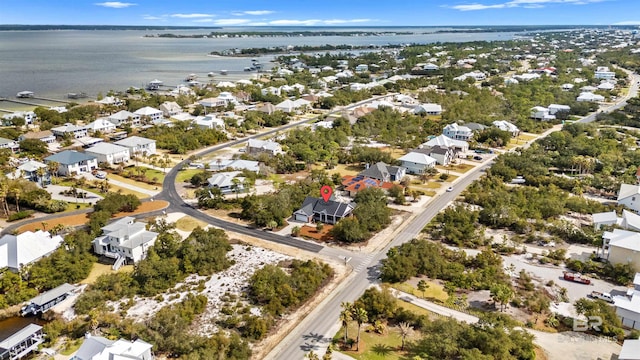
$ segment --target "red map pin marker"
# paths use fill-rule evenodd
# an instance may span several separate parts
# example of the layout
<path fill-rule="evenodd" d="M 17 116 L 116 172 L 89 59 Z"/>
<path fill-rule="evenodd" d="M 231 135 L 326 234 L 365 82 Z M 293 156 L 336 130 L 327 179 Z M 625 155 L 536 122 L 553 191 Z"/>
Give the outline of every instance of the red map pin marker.
<path fill-rule="evenodd" d="M 322 197 L 325 202 L 328 202 L 332 194 L 333 190 L 330 186 L 326 185 L 325 185 L 321 187 L 320 192 Z"/>

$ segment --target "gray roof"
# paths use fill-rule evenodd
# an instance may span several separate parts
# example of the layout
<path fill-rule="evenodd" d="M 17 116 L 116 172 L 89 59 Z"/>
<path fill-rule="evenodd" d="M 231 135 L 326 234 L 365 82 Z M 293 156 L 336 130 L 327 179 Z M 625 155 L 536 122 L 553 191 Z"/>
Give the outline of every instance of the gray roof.
<path fill-rule="evenodd" d="M 486 129 L 487 127 L 487 126 L 482 124 L 476 123 L 470 122 L 472 123 L 465 123 L 464 126 L 465 126 L 471 130 L 474 131 L 481 131 Z"/>
<path fill-rule="evenodd" d="M 30 302 L 36 305 L 41 306 L 57 298 L 74 290 L 75 288 L 74 286 L 67 283 L 65 283 L 55 288 L 41 294 L 30 300 Z"/>
<path fill-rule="evenodd" d="M 327 203 L 322 199 L 308 196 L 305 199 L 300 209 L 296 211 L 296 213 L 310 216 L 316 213 L 322 213 L 339 217 L 347 217 L 353 210 L 355 205 L 336 201 L 330 199 Z"/>
<path fill-rule="evenodd" d="M 108 155 L 122 152 L 127 151 L 128 153 L 129 149 L 126 147 L 109 143 L 101 142 L 85 150 L 86 152 L 95 154 Z"/>
<path fill-rule="evenodd" d="M 19 344 L 32 335 L 42 330 L 42 326 L 35 324 L 29 324 L 6 339 L 0 342 L 0 349 L 8 350 Z"/>
<path fill-rule="evenodd" d="M 95 355 L 100 353 L 115 342 L 99 336 L 92 336 L 85 339 L 83 343 L 77 352 L 75 356 L 76 357 L 82 360 L 90 360 Z"/>
<path fill-rule="evenodd" d="M 62 165 L 69 165 L 78 163 L 84 161 L 97 159 L 94 156 L 72 150 L 66 150 L 59 153 L 52 155 L 48 157 L 44 158 L 45 162 L 52 162 L 54 161 Z"/>
<path fill-rule="evenodd" d="M 371 178 L 381 180 L 390 178 L 390 172 L 388 168 L 388 165 L 383 162 L 379 162 L 374 164 L 368 168 L 358 174 Z"/>
<path fill-rule="evenodd" d="M 157 140 L 149 139 L 137 136 L 131 136 L 124 139 L 115 142 L 115 144 L 128 147 L 134 147 L 148 144 L 157 142 L 155 141 Z"/>
<path fill-rule="evenodd" d="M 16 144 L 18 143 L 14 140 L 4 138 L 0 137 L 0 145 L 11 144 Z"/>

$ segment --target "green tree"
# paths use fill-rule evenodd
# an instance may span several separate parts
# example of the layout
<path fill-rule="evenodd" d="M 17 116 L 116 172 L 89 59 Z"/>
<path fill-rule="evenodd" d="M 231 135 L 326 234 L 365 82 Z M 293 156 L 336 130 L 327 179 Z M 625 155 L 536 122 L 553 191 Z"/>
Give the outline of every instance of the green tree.
<path fill-rule="evenodd" d="M 422 279 L 418 281 L 417 286 L 418 290 L 422 292 L 423 298 L 425 298 L 425 294 L 426 290 L 431 286 L 424 280 Z"/>
<path fill-rule="evenodd" d="M 359 351 L 360 336 L 360 332 L 362 324 L 368 322 L 368 318 L 367 311 L 362 308 L 358 307 L 354 309 L 353 317 L 357 324 L 357 332 L 356 347 L 356 351 Z"/>
<path fill-rule="evenodd" d="M 341 305 L 340 319 L 341 323 L 344 328 L 344 344 L 347 344 L 348 338 L 348 330 L 349 322 L 353 320 L 353 310 L 354 312 L 353 304 L 348 302 L 342 302 Z"/>

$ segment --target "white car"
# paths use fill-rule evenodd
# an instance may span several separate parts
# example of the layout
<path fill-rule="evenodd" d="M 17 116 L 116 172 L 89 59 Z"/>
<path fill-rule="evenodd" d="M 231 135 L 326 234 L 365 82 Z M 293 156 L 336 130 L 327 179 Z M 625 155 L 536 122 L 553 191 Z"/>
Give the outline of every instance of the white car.
<path fill-rule="evenodd" d="M 445 190 L 448 192 L 452 192 L 453 191 L 453 187 L 449 187 Z"/>
<path fill-rule="evenodd" d="M 95 177 L 99 179 L 106 179 L 107 175 L 107 173 L 103 171 L 98 171 L 97 173 L 96 171 Z"/>

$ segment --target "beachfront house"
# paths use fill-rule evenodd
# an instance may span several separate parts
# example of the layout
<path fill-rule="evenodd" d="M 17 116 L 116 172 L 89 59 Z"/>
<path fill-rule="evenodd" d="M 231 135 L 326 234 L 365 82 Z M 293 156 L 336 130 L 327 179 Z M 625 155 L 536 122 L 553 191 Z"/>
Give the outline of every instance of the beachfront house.
<path fill-rule="evenodd" d="M 127 124 L 135 127 L 140 125 L 140 115 L 130 112 L 126 110 L 122 110 L 118 112 L 107 117 L 107 120 L 111 122 L 116 126 L 119 127 Z"/>
<path fill-rule="evenodd" d="M 283 151 L 280 144 L 274 141 L 269 140 L 265 141 L 257 139 L 249 139 L 247 144 L 247 148 L 246 153 L 253 155 L 258 155 L 262 153 L 265 153 L 271 156 L 275 156 L 275 155 L 283 153 Z"/>
<path fill-rule="evenodd" d="M 97 158 L 95 156 L 72 150 L 66 150 L 59 153 L 44 158 L 44 162 L 48 164 L 52 162 L 59 163 L 57 174 L 64 176 L 71 176 L 77 174 L 90 172 L 98 168 Z"/>
<path fill-rule="evenodd" d="M 152 107 L 146 106 L 145 107 L 138 109 L 133 113 L 139 116 L 140 116 L 140 120 L 146 119 L 148 123 L 149 122 L 154 121 L 161 119 L 163 116 L 163 112 L 160 110 Z"/>
<path fill-rule="evenodd" d="M 637 213 L 640 213 L 640 185 L 621 184 L 618 195 L 617 200 L 618 205 L 622 205 L 631 210 Z"/>
<path fill-rule="evenodd" d="M 24 119 L 26 125 L 33 124 L 37 118 L 37 115 L 32 111 L 17 111 L 12 113 L 6 114 L 2 116 L 2 120 L 3 125 L 8 126 L 13 125 L 13 119 L 20 118 Z"/>
<path fill-rule="evenodd" d="M 0 149 L 8 149 L 12 151 L 13 153 L 17 152 L 20 148 L 19 144 L 17 141 L 5 138 L 0 137 Z"/>
<path fill-rule="evenodd" d="M 145 154 L 148 156 L 156 154 L 156 140 L 146 138 L 137 136 L 131 136 L 124 139 L 115 142 L 115 144 L 129 148 L 130 156 Z"/>
<path fill-rule="evenodd" d="M 85 126 L 87 131 L 92 134 L 99 133 L 113 133 L 116 129 L 116 125 L 112 123 L 112 122 L 105 118 L 99 118 Z"/>
<path fill-rule="evenodd" d="M 313 221 L 331 224 L 335 224 L 341 219 L 351 215 L 355 207 L 353 204 L 341 202 L 331 199 L 326 202 L 322 199 L 308 196 L 305 199 L 300 209 L 294 212 L 293 216 L 296 221 L 309 222 Z"/>
<path fill-rule="evenodd" d="M 93 249 L 96 254 L 115 259 L 114 268 L 118 268 L 125 263 L 136 263 L 146 257 L 149 248 L 153 246 L 158 236 L 158 233 L 146 230 L 146 224 L 141 222 L 136 222 L 134 217 L 125 217 L 101 228 L 103 234 L 93 240 Z"/>
<path fill-rule="evenodd" d="M 417 175 L 425 173 L 429 169 L 435 167 L 437 161 L 433 158 L 426 154 L 412 151 L 403 156 L 398 159 L 400 162 L 402 167 L 406 168 L 406 172 L 410 174 L 417 174 Z"/>
<path fill-rule="evenodd" d="M 222 172 L 213 174 L 208 180 L 207 178 L 208 186 L 214 188 L 218 188 L 222 194 L 237 193 L 244 192 L 245 190 L 244 185 L 245 181 L 245 177 L 239 176 L 243 173 L 240 171 L 232 171 L 228 172 Z"/>
<path fill-rule="evenodd" d="M 132 341 L 121 339 L 115 341 L 99 336 L 92 336 L 88 333 L 79 349 L 70 360 L 152 360 L 155 358 L 152 352 L 153 345 L 139 339 Z"/>
<path fill-rule="evenodd" d="M 112 166 L 117 164 L 129 162 L 130 158 L 130 153 L 129 148 L 111 143 L 101 142 L 85 150 L 85 153 L 96 157 L 98 163 L 105 163 Z"/>
<path fill-rule="evenodd" d="M 63 137 L 68 136 L 75 139 L 88 136 L 88 131 L 86 127 L 73 124 L 69 123 L 65 123 L 64 125 L 52 128 L 51 130 L 53 134 L 57 137 Z"/>
<path fill-rule="evenodd" d="M 8 269 L 17 273 L 22 268 L 50 254 L 58 248 L 64 240 L 60 235 L 52 236 L 48 231 L 37 230 L 36 232 L 28 231 L 22 233 L 18 235 L 6 234 L 0 238 L 0 269 Z"/>

